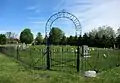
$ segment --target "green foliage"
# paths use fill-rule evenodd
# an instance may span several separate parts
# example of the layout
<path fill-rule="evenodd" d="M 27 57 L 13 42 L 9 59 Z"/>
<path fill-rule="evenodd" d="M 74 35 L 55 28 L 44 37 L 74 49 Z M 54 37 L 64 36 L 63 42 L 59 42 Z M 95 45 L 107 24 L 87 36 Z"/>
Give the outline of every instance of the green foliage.
<path fill-rule="evenodd" d="M 6 36 L 4 34 L 0 34 L 0 44 L 6 44 Z"/>
<path fill-rule="evenodd" d="M 20 41 L 23 43 L 28 44 L 32 43 L 33 39 L 33 33 L 32 35 L 31 30 L 26 28 L 26 29 L 23 30 L 20 34 Z"/>
<path fill-rule="evenodd" d="M 68 45 L 74 45 L 74 38 L 75 37 L 71 36 L 67 38 L 67 41 Z"/>
<path fill-rule="evenodd" d="M 60 42 L 64 34 L 62 30 L 58 28 L 54 27 L 53 27 L 50 32 L 49 35 L 50 35 L 49 39 L 51 44 L 55 44 L 56 45 L 60 44 Z"/>
<path fill-rule="evenodd" d="M 117 35 L 120 35 L 120 26 L 117 30 Z"/>
<path fill-rule="evenodd" d="M 38 45 L 42 44 L 43 43 L 43 39 L 41 33 L 39 32 L 38 31 L 37 36 L 35 39 L 35 44 Z"/>
<path fill-rule="evenodd" d="M 119 43 L 118 40 L 119 42 L 119 37 L 117 38 L 116 39 L 115 32 L 112 28 L 113 27 L 107 26 L 101 26 L 103 27 L 98 27 L 98 29 L 94 29 L 92 30 L 88 33 L 84 33 L 82 37 L 81 34 L 79 37 L 75 36 L 72 36 L 72 35 L 68 37 L 66 37 L 61 29 L 54 27 L 52 28 L 49 34 L 49 43 L 53 44 L 54 45 L 78 45 L 79 43 L 80 47 L 82 45 L 87 45 L 91 47 L 108 47 L 106 48 L 115 47 L 113 46 L 118 45 L 119 47 Z M 42 38 L 42 37 L 41 33 L 39 33 L 36 38 L 35 41 L 36 39 L 36 43 L 37 45 L 42 44 L 46 44 L 46 38 Z M 119 33 L 119 30 L 118 31 Z"/>
<path fill-rule="evenodd" d="M 73 40 L 74 44 L 74 45 L 78 45 L 78 37 L 76 35 L 74 38 L 74 42 Z"/>
<path fill-rule="evenodd" d="M 67 43 L 67 39 L 65 35 L 64 35 L 60 41 L 61 46 L 62 45 L 66 45 Z"/>
<path fill-rule="evenodd" d="M 115 41 L 115 31 L 111 28 L 113 27 L 107 26 L 103 26 L 101 27 L 97 28 L 99 29 L 93 29 L 93 30 L 89 32 L 89 46 L 102 47 L 108 47 L 106 48 L 114 47 Z"/>
<path fill-rule="evenodd" d="M 115 37 L 115 32 L 112 27 L 108 26 L 100 26 L 102 27 L 98 27 L 98 29 L 94 29 L 89 32 L 90 35 L 95 36 L 97 33 L 99 37 L 102 38 L 103 34 L 104 35 L 108 37 L 113 37 L 111 36 Z"/>
<path fill-rule="evenodd" d="M 89 45 L 89 38 L 86 32 L 83 36 L 82 41 L 83 43 L 81 44 L 85 45 Z"/>
<path fill-rule="evenodd" d="M 115 31 L 111 28 L 113 27 L 107 26 L 103 26 L 101 27 L 97 28 L 99 29 L 94 29 L 92 30 L 88 33 L 84 33 L 83 36 L 78 36 L 80 37 L 74 36 L 72 36 L 66 37 L 63 33 L 59 28 L 55 28 L 53 27 L 50 32 L 50 36 L 49 39 L 51 44 L 58 45 L 58 44 L 61 45 L 79 45 L 77 44 L 82 45 L 86 45 L 94 47 L 105 47 L 107 48 L 114 47 L 115 43 L 116 38 L 115 40 L 116 35 L 115 37 Z M 44 41 L 45 43 L 45 38 Z"/>
<path fill-rule="evenodd" d="M 120 48 L 120 35 L 118 35 L 118 37 L 116 39 L 118 48 Z"/>
<path fill-rule="evenodd" d="M 45 46 L 46 44 L 47 38 L 45 37 L 44 36 L 43 43 Z"/>

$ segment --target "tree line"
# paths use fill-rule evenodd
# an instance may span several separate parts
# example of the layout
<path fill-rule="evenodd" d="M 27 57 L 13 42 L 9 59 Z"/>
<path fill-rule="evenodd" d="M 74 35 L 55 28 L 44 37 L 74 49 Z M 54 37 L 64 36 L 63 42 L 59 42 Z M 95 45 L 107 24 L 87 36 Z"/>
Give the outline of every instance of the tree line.
<path fill-rule="evenodd" d="M 65 33 L 59 28 L 55 27 L 54 26 L 51 30 L 49 34 L 49 36 L 48 40 L 50 44 L 55 45 L 87 45 L 91 47 L 104 47 L 108 48 L 112 47 L 113 48 L 115 47 L 120 48 L 120 28 L 118 28 L 117 32 L 114 31 L 112 27 L 108 26 L 102 26 L 92 30 L 89 32 L 85 33 L 81 36 L 82 35 L 76 36 L 76 35 L 74 36 L 70 35 L 69 37 L 65 35 Z M 33 35 L 33 34 L 30 29 L 26 28 L 22 31 L 21 31 L 19 39 L 16 38 L 16 34 L 14 33 L 8 32 L 5 34 L 0 34 L 0 44 L 13 43 L 15 42 L 13 41 L 18 41 L 18 43 L 32 44 L 30 43 L 37 45 L 46 44 L 46 37 L 43 37 L 41 33 L 39 31 L 37 34 L 35 39 Z"/>

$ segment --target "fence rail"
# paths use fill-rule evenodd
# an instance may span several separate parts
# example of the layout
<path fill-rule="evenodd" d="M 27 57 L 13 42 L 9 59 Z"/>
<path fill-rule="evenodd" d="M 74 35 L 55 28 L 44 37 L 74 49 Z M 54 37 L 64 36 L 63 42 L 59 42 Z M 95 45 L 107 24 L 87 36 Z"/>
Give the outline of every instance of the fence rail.
<path fill-rule="evenodd" d="M 80 47 L 79 49 L 79 53 L 77 53 L 78 48 L 75 46 L 51 46 L 50 50 L 50 54 L 48 58 L 45 47 L 46 48 L 45 46 L 39 46 L 31 47 L 24 49 L 19 48 L 21 47 L 15 46 L 0 46 L 0 52 L 10 57 L 12 57 L 28 66 L 31 68 L 38 69 L 47 69 L 48 65 L 49 65 L 50 69 L 57 70 L 67 71 L 71 72 L 75 72 L 79 71 L 83 72 L 89 70 L 94 70 L 98 72 L 99 72 L 112 68 L 120 66 L 120 50 L 109 49 L 95 48 L 90 48 L 89 53 L 89 55 L 85 56 L 84 56 L 80 53 L 82 52 Z M 48 61 L 49 59 L 49 64 L 48 64 L 47 60 Z"/>
<path fill-rule="evenodd" d="M 10 57 L 12 57 L 26 65 L 30 67 L 31 68 L 36 68 L 41 69 L 39 68 L 43 69 L 41 68 L 45 69 L 46 67 L 46 58 L 44 53 L 44 49 L 43 48 L 39 49 L 32 48 L 22 49 L 18 46 L 0 46 L 0 52 Z"/>

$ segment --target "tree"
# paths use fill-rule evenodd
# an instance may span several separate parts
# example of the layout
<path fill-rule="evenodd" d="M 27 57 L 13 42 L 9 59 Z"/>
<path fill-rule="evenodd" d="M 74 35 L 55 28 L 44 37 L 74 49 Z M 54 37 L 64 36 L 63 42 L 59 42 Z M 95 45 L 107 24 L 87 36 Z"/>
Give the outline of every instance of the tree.
<path fill-rule="evenodd" d="M 109 39 L 110 45 L 110 47 L 114 48 L 116 41 L 115 43 L 115 38 L 113 36 Z"/>
<path fill-rule="evenodd" d="M 100 47 L 100 37 L 98 36 L 98 32 L 95 36 L 94 42 L 95 46 L 94 44 L 95 47 Z"/>
<path fill-rule="evenodd" d="M 35 42 L 38 46 L 39 45 L 43 43 L 43 39 L 41 34 L 42 33 L 38 32 L 36 38 L 35 37 Z"/>
<path fill-rule="evenodd" d="M 116 39 L 117 43 L 117 47 L 120 48 L 120 35 L 118 35 Z"/>
<path fill-rule="evenodd" d="M 89 39 L 88 43 L 89 41 L 89 46 L 92 47 L 96 46 L 95 45 L 95 35 L 97 34 L 93 35 L 89 34 Z"/>
<path fill-rule="evenodd" d="M 79 41 L 78 43 L 78 39 L 77 34 L 74 38 L 73 43 L 74 45 L 78 45 Z"/>
<path fill-rule="evenodd" d="M 11 37 L 12 32 L 6 32 L 6 38 L 8 39 L 12 38 Z"/>
<path fill-rule="evenodd" d="M 116 37 L 115 32 L 112 27 L 108 26 L 100 26 L 102 27 L 98 27 L 98 29 L 93 29 L 93 30 L 89 32 L 89 36 L 90 40 L 89 39 L 90 44 L 89 42 L 90 46 L 103 47 L 113 47 L 115 43 L 115 35 Z M 93 43 L 92 44 L 92 42 L 93 42 Z"/>
<path fill-rule="evenodd" d="M 30 29 L 27 28 L 23 30 L 20 34 L 20 41 L 23 43 L 28 44 L 32 43 L 33 39 L 33 34 L 32 34 Z"/>
<path fill-rule="evenodd" d="M 64 35 L 61 40 L 60 43 L 62 45 L 66 45 L 67 41 L 67 39 L 65 35 Z"/>
<path fill-rule="evenodd" d="M 89 38 L 86 32 L 83 36 L 82 41 L 84 46 L 85 45 L 89 45 Z"/>
<path fill-rule="evenodd" d="M 6 38 L 5 34 L 0 34 L 0 44 L 6 44 Z"/>
<path fill-rule="evenodd" d="M 120 26 L 117 30 L 115 42 L 115 46 L 119 48 L 120 48 Z"/>
<path fill-rule="evenodd" d="M 67 38 L 67 44 L 72 46 L 73 44 L 74 46 L 74 38 L 71 34 L 71 36 Z"/>
<path fill-rule="evenodd" d="M 106 37 L 115 37 L 115 32 L 112 27 L 108 26 L 101 26 L 103 27 L 98 27 L 98 29 L 94 29 L 89 32 L 89 35 L 95 36 L 97 33 L 98 35 L 101 39 L 104 34 Z"/>
<path fill-rule="evenodd" d="M 95 37 L 95 36 L 98 32 L 98 30 L 96 29 L 91 30 L 88 34 L 90 35 L 88 36 L 94 37 Z"/>
<path fill-rule="evenodd" d="M 46 46 L 47 38 L 45 36 L 43 39 L 43 44 L 45 44 Z"/>
<path fill-rule="evenodd" d="M 7 43 L 10 43 L 17 42 L 18 38 L 17 40 L 17 34 L 12 32 L 6 32 L 5 37 L 6 35 L 7 41 L 6 39 Z"/>
<path fill-rule="evenodd" d="M 106 35 L 103 35 L 99 42 L 100 43 L 100 47 L 108 47 L 109 41 L 108 43 L 108 39 Z"/>
<path fill-rule="evenodd" d="M 115 36 L 115 32 L 112 27 L 108 26 L 101 26 L 103 27 L 99 27 L 98 30 L 98 34 L 100 38 L 104 35 L 107 37 L 109 37 L 109 38 L 113 36 L 114 38 Z"/>
<path fill-rule="evenodd" d="M 120 26 L 117 30 L 117 36 L 120 35 Z"/>
<path fill-rule="evenodd" d="M 60 44 L 60 40 L 61 40 L 64 34 L 62 30 L 58 28 L 54 27 L 53 27 L 50 32 L 49 34 L 50 36 L 49 37 L 50 43 L 56 45 Z"/>
<path fill-rule="evenodd" d="M 81 47 L 83 45 L 82 38 L 81 34 L 78 38 L 78 43 Z"/>

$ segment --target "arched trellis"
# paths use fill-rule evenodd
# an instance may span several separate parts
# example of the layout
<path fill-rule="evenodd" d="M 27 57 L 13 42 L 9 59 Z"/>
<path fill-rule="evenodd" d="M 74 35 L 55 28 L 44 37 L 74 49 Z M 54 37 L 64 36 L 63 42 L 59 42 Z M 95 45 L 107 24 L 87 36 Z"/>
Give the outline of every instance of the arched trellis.
<path fill-rule="evenodd" d="M 64 11 L 60 11 L 60 12 L 54 14 L 50 17 L 46 23 L 45 28 L 45 35 L 48 39 L 49 35 L 49 33 L 51 29 L 52 25 L 54 22 L 55 21 L 60 18 L 66 18 L 70 20 L 74 23 L 75 27 L 76 33 L 77 36 L 82 34 L 81 25 L 81 24 L 77 17 L 74 15 L 68 12 Z"/>
<path fill-rule="evenodd" d="M 49 38 L 49 34 L 51 30 L 52 25 L 57 19 L 62 18 L 66 18 L 70 20 L 74 23 L 76 32 L 76 34 L 75 34 L 77 37 L 82 34 L 81 25 L 81 24 L 77 17 L 74 15 L 68 12 L 64 11 L 60 11 L 60 12 L 53 14 L 47 21 L 45 27 L 45 36 L 47 40 L 46 42 L 47 48 L 47 69 L 50 69 L 50 53 L 51 55 L 50 51 L 50 47 L 49 49 L 50 43 Z M 79 59 L 80 55 L 78 54 L 80 54 L 79 49 L 79 45 L 77 49 L 78 50 L 77 53 L 77 71 L 79 71 L 79 66 L 80 60 Z"/>

